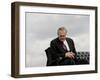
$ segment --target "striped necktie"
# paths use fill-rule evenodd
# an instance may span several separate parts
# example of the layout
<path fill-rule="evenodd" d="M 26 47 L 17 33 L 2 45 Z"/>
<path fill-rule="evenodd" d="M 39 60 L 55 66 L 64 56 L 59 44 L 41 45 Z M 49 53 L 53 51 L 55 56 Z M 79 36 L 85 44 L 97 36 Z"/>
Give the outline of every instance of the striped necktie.
<path fill-rule="evenodd" d="M 65 44 L 63 42 L 63 46 L 64 50 L 67 50 L 67 48 Z"/>

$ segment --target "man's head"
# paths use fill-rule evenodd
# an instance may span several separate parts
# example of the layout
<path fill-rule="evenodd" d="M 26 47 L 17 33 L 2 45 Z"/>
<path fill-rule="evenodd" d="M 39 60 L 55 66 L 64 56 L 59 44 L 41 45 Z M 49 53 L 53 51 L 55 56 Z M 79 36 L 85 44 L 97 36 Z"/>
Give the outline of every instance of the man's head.
<path fill-rule="evenodd" d="M 66 38 L 67 31 L 64 27 L 60 27 L 57 32 L 59 40 L 62 41 L 64 41 Z"/>

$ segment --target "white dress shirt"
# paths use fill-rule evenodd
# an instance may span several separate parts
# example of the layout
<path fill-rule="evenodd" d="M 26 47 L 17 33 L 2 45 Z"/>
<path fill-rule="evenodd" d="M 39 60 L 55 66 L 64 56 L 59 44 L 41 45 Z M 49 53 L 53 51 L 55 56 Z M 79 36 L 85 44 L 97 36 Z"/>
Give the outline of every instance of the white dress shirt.
<path fill-rule="evenodd" d="M 64 42 L 63 42 L 67 48 L 68 52 L 70 49 L 68 43 L 65 39 Z"/>

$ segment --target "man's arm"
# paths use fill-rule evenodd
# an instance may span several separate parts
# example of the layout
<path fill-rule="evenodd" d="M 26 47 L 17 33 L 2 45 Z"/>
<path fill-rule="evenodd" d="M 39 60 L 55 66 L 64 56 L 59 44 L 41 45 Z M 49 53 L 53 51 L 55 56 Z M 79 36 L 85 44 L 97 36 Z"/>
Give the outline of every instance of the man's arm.
<path fill-rule="evenodd" d="M 72 46 L 71 45 L 72 49 L 71 47 L 71 52 L 67 52 L 65 55 L 65 57 L 70 57 L 68 58 L 75 59 L 76 57 L 76 51 L 74 43 L 72 39 L 69 39 Z"/>
<path fill-rule="evenodd" d="M 72 47 L 73 50 L 72 51 L 75 55 L 76 58 L 76 52 L 77 54 L 75 46 L 73 39 L 72 41 L 73 49 Z"/>
<path fill-rule="evenodd" d="M 51 41 L 50 46 L 55 56 L 56 55 L 60 57 L 65 57 L 65 53 L 61 52 L 63 53 L 58 53 L 57 50 L 58 49 L 56 43 L 53 41 Z"/>

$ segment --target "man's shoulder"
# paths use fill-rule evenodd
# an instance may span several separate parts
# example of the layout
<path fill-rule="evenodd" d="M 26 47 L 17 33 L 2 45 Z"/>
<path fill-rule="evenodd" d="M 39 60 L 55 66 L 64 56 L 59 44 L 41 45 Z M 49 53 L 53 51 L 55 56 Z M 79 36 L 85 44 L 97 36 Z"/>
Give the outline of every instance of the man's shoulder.
<path fill-rule="evenodd" d="M 54 39 L 50 41 L 52 42 L 56 42 L 60 40 L 57 38 Z M 66 37 L 67 40 L 73 41 L 73 39 L 69 37 Z"/>
<path fill-rule="evenodd" d="M 71 40 L 73 39 L 69 37 L 65 37 L 67 38 L 66 39 Z"/>
<path fill-rule="evenodd" d="M 57 42 L 58 40 L 58 38 L 54 38 L 56 39 L 51 40 L 51 42 Z"/>
<path fill-rule="evenodd" d="M 66 40 L 73 41 L 73 39 L 68 37 L 67 36 Z"/>

